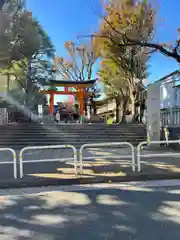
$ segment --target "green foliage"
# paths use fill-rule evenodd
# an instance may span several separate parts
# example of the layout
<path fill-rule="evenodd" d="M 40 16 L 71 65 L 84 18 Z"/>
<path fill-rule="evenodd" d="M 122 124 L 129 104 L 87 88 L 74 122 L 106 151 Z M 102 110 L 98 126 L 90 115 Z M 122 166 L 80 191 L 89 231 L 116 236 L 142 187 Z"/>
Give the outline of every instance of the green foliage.
<path fill-rule="evenodd" d="M 12 76 L 16 79 L 12 79 L 18 83 L 19 88 L 25 88 L 27 75 L 27 61 L 28 60 L 24 59 L 20 61 L 13 61 L 10 67 L 6 68 L 1 68 L 0 70 L 0 74 Z"/>
<path fill-rule="evenodd" d="M 38 57 L 43 57 L 45 56 L 50 57 L 54 57 L 54 48 L 47 34 L 36 19 L 33 18 L 31 13 L 26 11 L 24 8 L 24 2 L 22 1 L 13 0 L 8 3 L 7 8 L 0 12 L 2 21 L 2 26 L 0 32 L 0 63 L 7 66 L 11 65 L 12 61 L 18 61 L 25 58 L 30 59 L 34 59 Z"/>
<path fill-rule="evenodd" d="M 18 83 L 16 89 L 10 89 L 10 93 L 17 101 L 17 97 L 21 103 L 27 104 L 28 101 L 28 107 L 34 106 L 37 101 L 37 105 L 38 104 L 46 102 L 46 97 L 39 93 L 40 87 L 45 82 L 52 78 L 53 74 L 53 67 L 51 58 L 54 58 L 55 49 L 49 37 L 38 21 L 34 18 L 31 13 L 25 10 L 25 1 L 21 0 L 11 0 L 5 5 L 3 11 L 0 12 L 1 23 L 0 34 L 0 73 L 15 76 L 15 82 Z"/>
<path fill-rule="evenodd" d="M 103 59 L 105 60 L 101 63 L 101 67 L 98 74 L 101 82 L 103 83 L 104 91 L 107 97 L 113 97 L 115 98 L 120 97 L 122 98 L 126 95 L 124 94 L 128 94 L 128 89 L 126 83 L 126 79 L 125 72 L 120 68 L 118 66 L 112 59 Z"/>
<path fill-rule="evenodd" d="M 17 101 L 21 104 L 25 104 L 28 94 L 29 103 L 30 101 L 30 106 L 28 107 L 35 107 L 36 104 L 45 104 L 47 101 L 46 96 L 43 96 L 40 92 L 39 94 L 41 79 L 41 74 L 39 78 L 38 71 L 40 70 L 38 69 L 43 70 L 39 68 L 40 62 L 38 66 L 37 62 L 33 67 L 32 70 L 32 74 L 31 78 L 32 80 L 28 85 L 28 92 L 27 89 L 27 67 L 28 63 L 27 59 L 25 59 L 15 62 L 14 60 L 11 66 L 12 67 L 0 69 L 0 74 L 6 75 L 10 75 L 10 86 L 9 93 L 13 99 Z M 11 80 L 11 76 L 14 76 L 14 80 Z"/>
<path fill-rule="evenodd" d="M 52 86 L 48 88 L 48 91 L 58 91 L 58 88 L 52 85 Z"/>

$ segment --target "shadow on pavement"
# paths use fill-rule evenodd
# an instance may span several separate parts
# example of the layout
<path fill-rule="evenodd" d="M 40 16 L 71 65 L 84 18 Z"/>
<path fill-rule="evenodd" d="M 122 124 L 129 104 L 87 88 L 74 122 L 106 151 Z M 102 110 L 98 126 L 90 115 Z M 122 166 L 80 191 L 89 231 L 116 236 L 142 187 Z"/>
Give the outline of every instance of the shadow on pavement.
<path fill-rule="evenodd" d="M 170 191 L 146 188 L 137 188 L 125 190 L 123 189 L 107 189 L 91 190 L 87 187 L 87 191 L 80 191 L 63 192 L 55 191 L 48 193 L 43 192 L 38 195 L 26 195 L 12 196 L 1 198 L 0 221 L 0 236 L 2 240 L 4 236 L 19 240 L 41 239 L 52 240 L 66 239 L 79 240 L 98 240 L 102 239 L 105 240 L 130 239 L 137 240 L 161 240 L 180 239 L 180 212 L 179 208 L 180 192 L 179 190 Z"/>

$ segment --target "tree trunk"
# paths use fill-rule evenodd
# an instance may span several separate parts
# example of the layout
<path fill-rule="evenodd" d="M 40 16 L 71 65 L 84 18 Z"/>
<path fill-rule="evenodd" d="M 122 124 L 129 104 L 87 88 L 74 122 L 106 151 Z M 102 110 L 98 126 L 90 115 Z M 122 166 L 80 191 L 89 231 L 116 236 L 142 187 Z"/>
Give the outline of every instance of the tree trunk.
<path fill-rule="evenodd" d="M 28 60 L 27 71 L 27 79 L 25 89 L 26 96 L 25 99 L 25 105 L 28 107 L 30 107 L 31 99 L 30 100 L 30 95 L 32 87 L 31 74 L 32 70 L 31 65 L 31 60 Z"/>
<path fill-rule="evenodd" d="M 146 109 L 143 108 L 141 109 L 140 110 L 140 116 L 139 123 L 142 124 L 143 123 L 144 111 Z"/>
<path fill-rule="evenodd" d="M 143 119 L 146 106 L 145 105 L 145 101 L 143 101 L 143 102 L 140 106 L 140 123 L 142 124 L 143 123 Z"/>
<path fill-rule="evenodd" d="M 135 122 L 136 120 L 136 111 L 135 102 L 135 98 L 133 94 L 131 96 L 131 112 L 132 122 Z"/>
<path fill-rule="evenodd" d="M 122 104 L 122 114 L 121 123 L 126 123 L 126 116 L 127 104 L 127 100 L 125 99 Z"/>
<path fill-rule="evenodd" d="M 119 123 L 120 121 L 120 99 L 118 98 L 116 98 L 116 123 Z"/>
<path fill-rule="evenodd" d="M 130 92 L 131 107 L 131 118 L 133 123 L 139 122 L 138 121 L 137 116 L 138 118 L 138 113 L 136 105 L 136 92 L 135 94 L 132 88 Z"/>

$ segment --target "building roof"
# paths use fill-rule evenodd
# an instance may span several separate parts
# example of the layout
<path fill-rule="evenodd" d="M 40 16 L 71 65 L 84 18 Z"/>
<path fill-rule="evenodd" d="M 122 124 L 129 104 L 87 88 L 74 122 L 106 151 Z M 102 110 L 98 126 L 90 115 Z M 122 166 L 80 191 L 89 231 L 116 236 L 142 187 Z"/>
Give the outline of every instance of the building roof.
<path fill-rule="evenodd" d="M 44 84 L 47 86 L 51 84 L 57 86 L 66 86 L 71 85 L 72 87 L 72 85 L 76 86 L 80 85 L 78 86 L 85 86 L 89 87 L 95 84 L 97 80 L 95 78 L 94 80 L 82 81 L 76 81 L 60 80 L 52 80 L 48 81 L 51 83 L 49 84 Z"/>
<path fill-rule="evenodd" d="M 107 97 L 101 100 L 97 100 L 96 103 L 97 107 L 101 107 L 103 105 L 108 104 L 109 101 L 113 101 L 114 99 L 114 97 Z"/>
<path fill-rule="evenodd" d="M 166 75 L 158 80 L 154 82 L 154 83 L 160 83 L 161 81 L 163 81 L 173 76 L 178 75 L 180 76 L 180 71 L 179 70 L 177 70 L 170 73 L 170 74 Z M 150 83 L 149 85 L 151 85 Z M 153 84 L 153 83 L 152 84 Z"/>

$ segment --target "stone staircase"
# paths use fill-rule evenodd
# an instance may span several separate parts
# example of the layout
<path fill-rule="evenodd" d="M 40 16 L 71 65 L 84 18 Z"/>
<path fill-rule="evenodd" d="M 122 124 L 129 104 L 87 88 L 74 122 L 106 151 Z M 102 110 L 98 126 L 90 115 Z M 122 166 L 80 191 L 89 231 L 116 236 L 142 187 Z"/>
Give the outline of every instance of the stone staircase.
<path fill-rule="evenodd" d="M 86 117 L 85 116 L 84 123 L 97 123 L 95 124 L 100 123 L 102 123 L 103 122 L 99 116 L 97 115 L 93 115 L 95 116 L 92 116 L 90 120 Z"/>
<path fill-rule="evenodd" d="M 79 148 L 82 144 L 89 143 L 115 142 L 123 142 L 127 141 L 135 145 L 142 141 L 146 141 L 146 129 L 145 125 L 128 124 L 124 125 L 117 125 L 95 124 L 62 124 L 58 125 L 52 124 L 44 124 L 44 125 L 32 123 L 21 123 L 19 124 L 12 124 L 8 125 L 0 126 L 0 147 L 11 147 L 15 149 L 19 149 L 26 146 L 56 145 L 61 144 L 71 144 Z"/>

